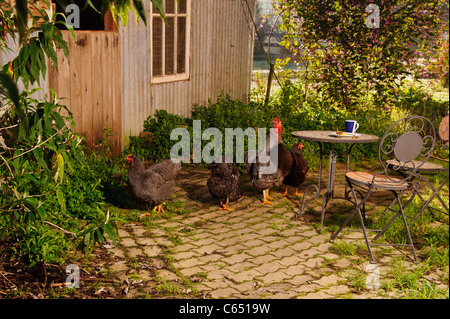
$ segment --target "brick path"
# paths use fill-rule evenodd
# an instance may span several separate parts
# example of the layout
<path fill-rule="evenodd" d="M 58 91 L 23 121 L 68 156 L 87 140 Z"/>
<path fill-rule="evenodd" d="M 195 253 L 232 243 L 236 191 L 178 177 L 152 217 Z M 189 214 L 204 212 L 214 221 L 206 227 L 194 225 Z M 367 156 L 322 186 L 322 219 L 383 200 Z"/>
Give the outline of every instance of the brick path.
<path fill-rule="evenodd" d="M 110 273 L 121 282 L 126 291 L 124 298 L 145 298 L 155 293 L 155 289 L 177 297 L 188 295 L 207 298 L 386 298 L 400 297 L 394 293 L 385 294 L 384 290 L 355 289 L 355 281 L 359 280 L 365 282 L 368 260 L 366 256 L 341 254 L 332 249 L 333 244 L 329 242 L 330 234 L 326 229 L 319 235 L 316 230 L 320 215 L 306 214 L 299 219 L 295 218 L 301 198 L 284 199 L 279 190 L 271 190 L 274 206 L 262 206 L 260 200 L 261 194 L 255 191 L 248 182 L 248 177 L 243 176 L 244 196 L 239 202 L 230 205 L 234 210 L 230 212 L 219 209 L 217 204 L 210 196 L 206 186 L 209 170 L 184 166 L 178 177 L 176 194 L 170 200 L 168 207 L 179 207 L 180 212 L 166 215 L 147 222 L 129 224 L 119 230 L 120 246 L 108 249 L 117 256 L 117 260 L 106 267 Z M 384 249 L 384 255 L 376 254 L 377 264 L 380 268 L 380 276 L 389 274 L 392 258 L 405 257 L 404 267 L 416 267 L 412 262 L 409 250 Z M 349 232 L 344 235 L 347 242 L 364 245 L 360 232 Z M 351 207 L 348 202 L 333 200 L 329 209 Z M 310 181 L 318 177 L 314 172 L 309 175 Z M 337 184 L 342 183 L 342 176 L 338 176 Z M 331 216 L 326 214 L 326 227 Z M 320 207 L 320 200 L 314 206 Z"/>

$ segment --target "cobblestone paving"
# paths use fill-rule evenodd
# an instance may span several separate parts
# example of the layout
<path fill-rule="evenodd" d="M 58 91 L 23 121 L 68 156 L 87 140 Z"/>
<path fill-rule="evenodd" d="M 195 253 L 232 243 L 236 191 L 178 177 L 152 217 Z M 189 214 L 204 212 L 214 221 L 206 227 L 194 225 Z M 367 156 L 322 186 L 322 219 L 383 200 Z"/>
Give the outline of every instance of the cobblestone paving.
<path fill-rule="evenodd" d="M 326 230 L 319 234 L 316 230 L 319 218 L 319 212 L 306 214 L 296 219 L 301 197 L 284 199 L 279 190 L 272 190 L 270 195 L 274 197 L 274 206 L 261 206 L 260 195 L 248 183 L 244 188 L 244 196 L 237 202 L 231 204 L 232 211 L 221 210 L 209 194 L 206 186 L 209 170 L 184 166 L 178 177 L 176 194 L 169 200 L 173 207 L 179 207 L 181 213 L 165 215 L 148 223 L 132 223 L 119 229 L 119 246 L 108 249 L 117 256 L 116 261 L 108 266 L 108 270 L 128 286 L 125 298 L 145 298 L 151 284 L 176 296 L 191 293 L 198 297 L 211 298 L 315 298 L 392 298 L 401 297 L 394 292 L 386 293 L 380 289 L 357 289 L 357 282 L 365 282 L 368 275 L 365 271 L 370 262 L 364 254 L 341 254 L 335 250 L 329 240 L 331 233 Z M 404 267 L 417 267 L 412 263 L 410 249 L 384 249 L 381 253 L 377 252 L 376 257 L 381 276 L 388 275 L 394 258 L 404 258 Z M 344 236 L 345 242 L 364 246 L 362 234 L 358 232 L 346 232 Z M 330 209 L 335 211 L 340 207 L 349 210 L 352 204 L 335 199 L 331 202 Z M 313 179 L 318 175 L 313 173 L 308 178 Z M 326 224 L 332 215 L 327 214 Z"/>

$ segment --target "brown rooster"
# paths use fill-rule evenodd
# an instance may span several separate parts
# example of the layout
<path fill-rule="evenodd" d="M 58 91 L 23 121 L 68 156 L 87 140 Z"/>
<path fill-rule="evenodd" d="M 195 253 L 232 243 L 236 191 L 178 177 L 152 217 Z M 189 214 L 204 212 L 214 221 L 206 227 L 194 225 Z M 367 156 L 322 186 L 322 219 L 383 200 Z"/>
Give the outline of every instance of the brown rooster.
<path fill-rule="evenodd" d="M 281 121 L 276 117 L 272 122 L 273 126 L 277 131 L 277 141 L 276 146 L 278 149 L 278 163 L 277 170 L 271 174 L 263 174 L 262 171 L 263 167 L 268 167 L 270 163 L 261 163 L 257 153 L 251 155 L 256 156 L 256 160 L 253 164 L 248 161 L 253 157 L 247 153 L 246 165 L 252 184 L 257 188 L 263 191 L 263 200 L 262 205 L 269 204 L 274 204 L 269 200 L 273 200 L 269 195 L 270 188 L 281 185 L 286 175 L 288 175 L 291 169 L 293 163 L 293 159 L 291 154 L 284 146 L 281 139 L 281 134 L 282 130 Z M 270 152 L 270 134 L 266 140 L 266 155 L 269 156 Z"/>
<path fill-rule="evenodd" d="M 159 213 L 163 211 L 162 204 L 165 201 L 174 193 L 175 187 L 175 182 L 174 180 L 177 174 L 177 171 L 181 169 L 181 163 L 175 163 L 169 159 L 163 161 L 148 168 L 147 169 L 138 157 L 131 155 L 126 157 L 129 164 L 128 173 L 128 180 L 133 196 L 137 199 L 141 201 L 155 206 L 153 210 Z"/>
<path fill-rule="evenodd" d="M 289 197 L 288 192 L 288 186 L 295 187 L 295 191 L 294 196 L 300 195 L 298 192 L 298 188 L 304 183 L 306 179 L 306 175 L 308 171 L 308 164 L 303 155 L 301 150 L 303 146 L 303 144 L 299 142 L 294 144 L 291 149 L 291 155 L 293 159 L 293 164 L 290 171 L 288 175 L 284 178 L 283 183 L 286 187 L 286 192 L 282 195 Z"/>
<path fill-rule="evenodd" d="M 220 201 L 220 205 L 222 209 L 228 210 L 232 210 L 229 206 L 229 201 L 235 201 L 239 199 L 242 195 L 240 184 L 240 173 L 238 168 L 235 163 L 225 163 L 225 155 L 220 163 L 211 163 L 211 177 L 208 179 L 207 184 L 209 191 L 212 196 Z"/>

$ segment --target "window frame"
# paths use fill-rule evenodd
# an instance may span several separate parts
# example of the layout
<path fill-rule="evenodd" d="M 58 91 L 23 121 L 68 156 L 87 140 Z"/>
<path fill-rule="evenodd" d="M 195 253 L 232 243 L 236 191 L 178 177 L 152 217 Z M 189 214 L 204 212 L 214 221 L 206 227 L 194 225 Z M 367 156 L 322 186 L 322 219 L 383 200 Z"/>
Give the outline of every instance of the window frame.
<path fill-rule="evenodd" d="M 165 18 L 173 18 L 176 22 L 178 17 L 185 17 L 186 19 L 185 58 L 184 73 L 180 73 L 167 75 L 153 75 L 153 36 L 153 17 L 160 17 L 158 11 L 154 11 L 151 5 L 151 17 L 150 22 L 151 34 L 150 39 L 151 55 L 151 83 L 155 84 L 179 81 L 187 81 L 190 77 L 190 27 L 191 5 L 191 0 L 186 0 L 186 13 L 177 13 L 178 8 L 176 2 L 175 5 L 176 13 L 165 13 Z M 163 43 L 162 48 L 162 58 L 163 74 L 165 67 L 165 35 L 166 25 L 162 21 L 162 39 Z M 174 26 L 175 31 L 174 34 L 174 61 L 177 62 L 177 31 L 178 25 L 175 21 Z M 176 69 L 176 62 L 175 64 L 175 71 Z"/>

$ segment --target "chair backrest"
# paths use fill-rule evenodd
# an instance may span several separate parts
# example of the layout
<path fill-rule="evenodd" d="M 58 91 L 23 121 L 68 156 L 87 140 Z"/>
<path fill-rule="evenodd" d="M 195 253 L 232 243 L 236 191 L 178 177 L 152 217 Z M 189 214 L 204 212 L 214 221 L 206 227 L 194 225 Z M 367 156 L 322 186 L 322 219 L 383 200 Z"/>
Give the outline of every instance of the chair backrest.
<path fill-rule="evenodd" d="M 383 168 L 383 172 L 387 178 L 392 179 L 395 177 L 398 181 L 398 174 L 394 171 L 399 171 L 406 172 L 402 168 L 408 166 L 407 175 L 402 181 L 412 178 L 411 177 L 416 176 L 417 169 L 424 165 L 434 150 L 436 139 L 436 134 L 434 126 L 430 120 L 424 117 L 415 115 L 402 118 L 390 126 L 381 139 L 378 153 L 380 162 Z M 392 165 L 387 165 L 388 160 Z"/>

